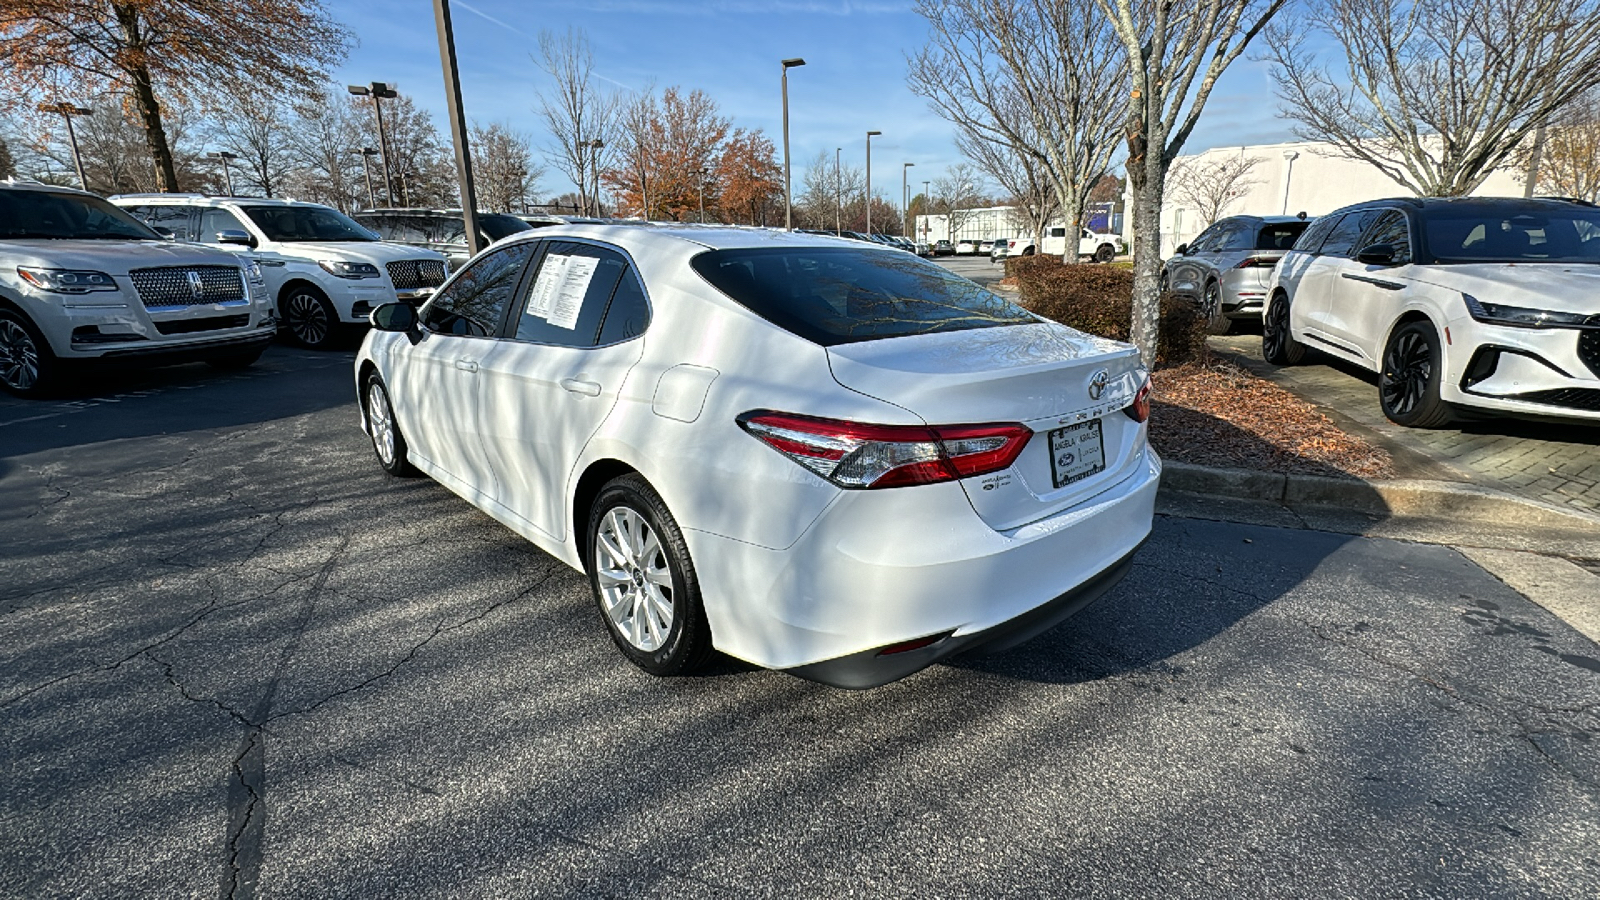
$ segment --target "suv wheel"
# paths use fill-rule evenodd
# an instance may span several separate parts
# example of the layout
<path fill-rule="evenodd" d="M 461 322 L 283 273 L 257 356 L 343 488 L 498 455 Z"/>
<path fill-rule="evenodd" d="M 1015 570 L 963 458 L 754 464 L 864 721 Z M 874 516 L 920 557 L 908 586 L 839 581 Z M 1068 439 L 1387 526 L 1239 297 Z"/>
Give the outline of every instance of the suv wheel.
<path fill-rule="evenodd" d="M 1435 428 L 1449 423 L 1454 417 L 1451 407 L 1440 398 L 1439 387 L 1442 370 L 1442 356 L 1436 331 L 1430 321 L 1413 321 L 1396 328 L 1386 344 L 1379 376 L 1379 394 L 1383 411 L 1388 418 L 1400 425 L 1419 428 Z"/>
<path fill-rule="evenodd" d="M 301 283 L 290 286 L 279 301 L 280 314 L 291 337 L 302 346 L 315 349 L 326 348 L 334 341 L 338 319 L 332 305 L 321 291 L 313 286 Z"/>
<path fill-rule="evenodd" d="M 27 318 L 10 310 L 0 309 L 0 385 L 10 392 L 23 397 L 39 397 L 53 388 L 59 376 L 60 364 L 41 335 Z"/>
<path fill-rule="evenodd" d="M 1280 366 L 1296 365 L 1305 358 L 1308 348 L 1293 337 L 1290 324 L 1290 301 L 1287 295 L 1280 292 L 1271 296 L 1263 316 L 1263 357 L 1269 363 Z"/>
<path fill-rule="evenodd" d="M 1096 262 L 1104 264 L 1112 261 L 1116 255 L 1115 248 L 1109 244 L 1102 244 L 1097 249 L 1093 257 Z"/>
<path fill-rule="evenodd" d="M 1227 316 L 1222 307 L 1222 300 L 1220 286 L 1217 282 L 1211 281 L 1205 286 L 1200 307 L 1202 316 L 1206 319 L 1207 333 L 1213 335 L 1224 335 L 1232 333 L 1234 329 L 1234 321 Z"/>

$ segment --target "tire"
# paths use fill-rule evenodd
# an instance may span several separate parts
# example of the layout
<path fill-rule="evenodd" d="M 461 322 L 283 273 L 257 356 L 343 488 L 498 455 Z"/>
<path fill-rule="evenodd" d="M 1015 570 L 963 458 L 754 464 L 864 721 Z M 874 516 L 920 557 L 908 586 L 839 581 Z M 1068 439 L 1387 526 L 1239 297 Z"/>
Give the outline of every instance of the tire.
<path fill-rule="evenodd" d="M 323 349 L 329 347 L 335 340 L 339 322 L 336 312 L 326 296 L 317 288 L 309 284 L 297 283 L 288 287 L 279 299 L 279 314 L 291 338 L 302 346 L 313 349 Z"/>
<path fill-rule="evenodd" d="M 614 642 L 626 657 L 646 672 L 659 676 L 689 674 L 703 667 L 711 655 L 711 638 L 695 571 L 680 529 L 656 491 L 642 477 L 630 473 L 604 485 L 589 515 L 586 561 L 597 606 Z"/>
<path fill-rule="evenodd" d="M 1223 310 L 1220 286 L 1217 282 L 1208 281 L 1202 295 L 1200 310 L 1206 321 L 1207 333 L 1211 335 L 1225 335 L 1234 332 L 1234 323 Z"/>
<path fill-rule="evenodd" d="M 1023 249 L 1022 256 L 1026 257 L 1030 257 L 1035 255 L 1036 249 L 1031 247 Z"/>
<path fill-rule="evenodd" d="M 1431 322 L 1418 320 L 1401 325 L 1392 332 L 1385 347 L 1378 379 L 1380 403 L 1385 414 L 1391 421 L 1404 426 L 1418 428 L 1437 428 L 1450 422 L 1456 417 L 1450 405 L 1441 399 L 1439 390 L 1442 371 L 1442 354 L 1437 333 Z"/>
<path fill-rule="evenodd" d="M 389 474 L 396 477 L 415 477 L 421 473 L 409 462 L 407 445 L 400 430 L 384 384 L 380 377 L 374 374 L 367 378 L 364 389 L 366 425 L 380 466 Z"/>
<path fill-rule="evenodd" d="M 1096 262 L 1104 264 L 1109 263 L 1115 258 L 1116 252 L 1114 247 L 1109 244 L 1102 244 L 1096 250 L 1093 257 Z"/>
<path fill-rule="evenodd" d="M 1278 293 L 1271 297 L 1263 315 L 1263 357 L 1269 363 L 1280 366 L 1296 365 L 1303 361 L 1308 351 L 1307 346 L 1293 338 L 1290 323 L 1290 301 L 1286 294 Z"/>
<path fill-rule="evenodd" d="M 205 360 L 211 367 L 225 371 L 236 371 L 248 368 L 254 364 L 265 351 L 265 345 L 253 349 L 238 351 L 209 358 Z"/>
<path fill-rule="evenodd" d="M 59 386 L 62 379 L 62 362 L 57 359 L 42 335 L 24 315 L 7 309 L 0 309 L 0 387 L 17 396 L 32 398 L 47 396 Z"/>

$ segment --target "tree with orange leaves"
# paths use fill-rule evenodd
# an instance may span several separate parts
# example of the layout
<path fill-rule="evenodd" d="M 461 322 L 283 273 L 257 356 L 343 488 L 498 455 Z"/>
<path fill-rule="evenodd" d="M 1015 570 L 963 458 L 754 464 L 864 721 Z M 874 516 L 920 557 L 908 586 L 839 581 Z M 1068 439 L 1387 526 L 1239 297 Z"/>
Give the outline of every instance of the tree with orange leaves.
<path fill-rule="evenodd" d="M 736 129 L 722 150 L 715 170 L 718 204 L 728 219 L 753 225 L 766 224 L 768 216 L 775 208 L 781 211 L 782 189 L 782 169 L 775 157 L 775 144 L 760 131 L 747 132 L 742 129 Z"/>
<path fill-rule="evenodd" d="M 280 93 L 314 84 L 325 69 L 343 59 L 351 40 L 347 31 L 327 14 L 319 0 L 275 0 L 265 3 L 242 0 L 6 0 L 0 7 L 0 82 L 11 106 L 34 100 L 53 101 L 125 92 L 143 131 L 156 170 L 158 188 L 166 193 L 180 189 L 162 116 L 162 99 L 203 103 L 226 86 L 247 85 L 260 93 Z"/>
<path fill-rule="evenodd" d="M 637 96 L 625 106 L 618 125 L 620 136 L 619 165 L 602 173 L 603 179 L 615 194 L 624 212 L 656 219 L 688 220 L 697 216 L 702 192 L 716 185 L 705 180 L 719 156 L 731 126 L 729 120 L 720 115 L 715 101 L 698 89 L 686 94 L 674 86 L 663 91 L 659 99 L 648 93 Z M 715 205 L 715 193 L 706 193 L 708 205 Z"/>

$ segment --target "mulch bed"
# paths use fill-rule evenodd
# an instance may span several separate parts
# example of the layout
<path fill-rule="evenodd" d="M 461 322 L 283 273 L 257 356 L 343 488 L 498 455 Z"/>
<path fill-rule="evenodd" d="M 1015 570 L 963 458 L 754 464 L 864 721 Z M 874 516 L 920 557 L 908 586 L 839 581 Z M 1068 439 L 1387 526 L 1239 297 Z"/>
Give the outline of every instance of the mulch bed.
<path fill-rule="evenodd" d="M 1199 465 L 1338 477 L 1393 478 L 1392 460 L 1387 452 L 1341 430 L 1313 405 L 1231 363 L 1213 361 L 1158 370 L 1153 373 L 1154 394 L 1149 439 L 1163 458 Z"/>

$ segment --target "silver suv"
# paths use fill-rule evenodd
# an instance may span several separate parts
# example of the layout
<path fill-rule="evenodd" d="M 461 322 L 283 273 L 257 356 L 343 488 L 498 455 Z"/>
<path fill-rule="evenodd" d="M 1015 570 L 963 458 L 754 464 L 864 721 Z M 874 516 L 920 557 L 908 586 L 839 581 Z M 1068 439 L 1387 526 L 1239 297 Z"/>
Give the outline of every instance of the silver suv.
<path fill-rule="evenodd" d="M 1297 216 L 1234 216 L 1214 222 L 1189 244 L 1179 244 L 1173 257 L 1165 261 L 1161 278 L 1165 289 L 1197 300 L 1213 334 L 1231 333 L 1242 320 L 1259 322 L 1274 268 L 1312 221 L 1301 214 Z"/>
<path fill-rule="evenodd" d="M 276 322 L 267 298 L 261 269 L 254 262 L 201 246 L 169 241 L 103 199 L 75 189 L 0 181 L 0 387 L 21 396 L 34 396 L 51 391 L 70 367 L 88 361 L 120 360 L 155 365 L 202 360 L 224 369 L 252 365 L 275 336 Z"/>
<path fill-rule="evenodd" d="M 319 204 L 277 199 L 214 197 L 199 195 L 160 194 L 115 196 L 109 199 L 152 227 L 170 232 L 180 240 L 206 244 L 252 257 L 263 267 L 270 296 L 289 335 L 303 346 L 321 348 L 336 342 L 339 324 L 367 324 L 373 308 L 398 300 L 420 306 L 446 278 L 445 257 L 432 251 L 382 242 L 376 235 L 333 208 Z"/>

